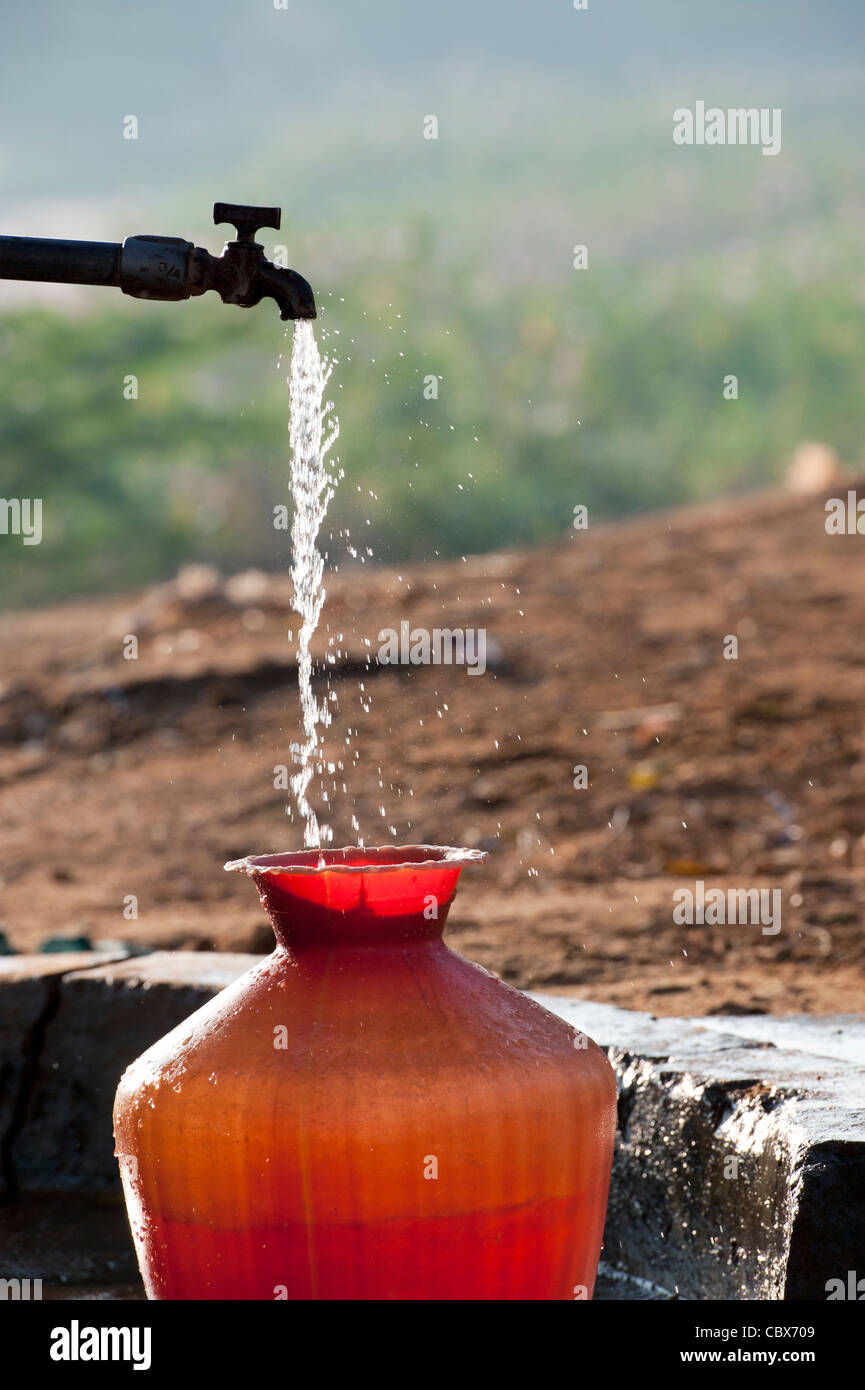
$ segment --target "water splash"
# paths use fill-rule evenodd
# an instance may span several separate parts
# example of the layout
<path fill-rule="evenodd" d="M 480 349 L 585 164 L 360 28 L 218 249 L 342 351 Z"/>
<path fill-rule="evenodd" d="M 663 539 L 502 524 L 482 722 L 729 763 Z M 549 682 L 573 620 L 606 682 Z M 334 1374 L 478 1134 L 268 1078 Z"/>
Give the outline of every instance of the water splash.
<path fill-rule="evenodd" d="M 291 753 L 298 770 L 290 779 L 299 814 L 304 822 L 304 846 L 317 849 L 332 839 L 332 828 L 319 822 L 306 794 L 317 767 L 320 773 L 322 754 L 318 730 L 330 725 L 333 716 L 326 698 L 318 702 L 313 693 L 311 643 L 326 595 L 323 580 L 324 560 L 317 547 L 318 535 L 337 481 L 329 471 L 327 456 L 340 431 L 331 401 L 324 402 L 324 394 L 332 369 L 332 362 L 321 358 L 311 321 L 299 321 L 295 324 L 289 381 L 290 405 L 291 490 L 294 502 L 291 577 L 294 588 L 292 606 L 301 619 L 297 650 L 303 741 L 291 744 Z"/>

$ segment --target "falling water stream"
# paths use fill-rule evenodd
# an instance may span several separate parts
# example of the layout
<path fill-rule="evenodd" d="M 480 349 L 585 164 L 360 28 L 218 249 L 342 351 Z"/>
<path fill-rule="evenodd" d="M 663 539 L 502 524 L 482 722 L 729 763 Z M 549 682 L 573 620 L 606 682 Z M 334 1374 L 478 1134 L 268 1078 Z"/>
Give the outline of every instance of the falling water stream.
<path fill-rule="evenodd" d="M 304 847 L 319 848 L 332 839 L 332 828 L 320 822 L 307 797 L 310 782 L 323 763 L 319 732 L 331 723 L 332 716 L 327 699 L 318 700 L 313 693 L 311 644 L 326 595 L 323 582 L 324 559 L 316 544 L 337 480 L 329 470 L 328 454 L 340 431 L 331 403 L 323 400 L 333 364 L 320 356 L 312 321 L 298 321 L 295 326 L 289 379 L 290 397 L 290 479 L 294 510 L 291 533 L 292 549 L 291 577 L 294 589 L 292 605 L 301 618 L 297 650 L 303 740 L 290 746 L 296 770 L 290 783 L 304 828 Z"/>

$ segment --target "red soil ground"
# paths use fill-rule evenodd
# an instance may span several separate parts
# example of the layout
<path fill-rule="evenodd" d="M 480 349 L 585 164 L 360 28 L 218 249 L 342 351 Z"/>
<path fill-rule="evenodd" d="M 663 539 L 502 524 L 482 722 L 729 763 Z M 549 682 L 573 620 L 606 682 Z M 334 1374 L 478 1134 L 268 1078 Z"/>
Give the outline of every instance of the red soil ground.
<path fill-rule="evenodd" d="M 767 494 L 571 534 L 551 547 L 398 570 L 359 570 L 331 577 L 324 620 L 334 641 L 330 677 L 339 702 L 328 738 L 330 756 L 346 763 L 328 779 L 335 844 L 351 843 L 354 813 L 366 842 L 449 842 L 489 848 L 489 863 L 466 871 L 451 918 L 450 943 L 512 982 L 670 1014 L 741 1011 L 860 1011 L 865 1009 L 865 568 L 865 537 L 826 535 L 823 498 Z M 299 730 L 288 580 L 254 575 L 219 582 L 187 572 L 178 582 L 131 597 L 84 601 L 0 618 L 0 920 L 14 948 L 31 951 L 51 935 L 131 939 L 156 945 L 265 951 L 271 938 L 248 881 L 222 872 L 222 861 L 249 852 L 299 847 L 302 836 L 273 780 Z M 460 667 L 364 667 L 383 627 L 485 627 L 490 668 L 480 677 Z M 673 893 L 701 878 L 709 886 L 782 889 L 782 930 L 765 936 L 758 925 L 682 926 L 673 921 Z M 138 636 L 138 658 L 123 657 L 125 635 Z M 724 640 L 738 637 L 738 660 L 724 659 Z M 123 917 L 128 894 L 138 899 L 138 919 Z M 588 788 L 572 785 L 578 764 L 588 768 Z"/>

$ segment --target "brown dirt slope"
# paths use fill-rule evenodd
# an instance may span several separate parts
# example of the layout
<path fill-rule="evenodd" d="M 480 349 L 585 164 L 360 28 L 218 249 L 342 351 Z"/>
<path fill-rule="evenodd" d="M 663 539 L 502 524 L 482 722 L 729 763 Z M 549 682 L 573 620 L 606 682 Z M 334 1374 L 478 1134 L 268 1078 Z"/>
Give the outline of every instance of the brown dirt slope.
<path fill-rule="evenodd" d="M 741 1010 L 846 1011 L 865 1009 L 863 918 L 865 907 L 865 536 L 828 537 L 822 496 L 764 495 L 572 534 L 553 547 L 396 570 L 358 570 L 331 577 L 325 616 L 330 685 L 339 699 L 327 746 L 335 768 L 326 779 L 336 844 L 354 841 L 353 814 L 366 840 L 477 844 L 492 851 L 487 866 L 466 872 L 452 916 L 451 943 L 511 981 L 668 1013 Z M 80 602 L 0 620 L 0 919 L 14 947 L 31 950 L 51 934 L 142 940 L 163 945 L 267 950 L 268 936 L 248 882 L 221 871 L 225 858 L 301 844 L 273 776 L 299 732 L 288 581 L 254 574 L 223 580 L 189 570 L 174 583 L 136 597 Z M 485 628 L 489 670 L 473 677 L 463 667 L 367 667 L 382 627 Z M 767 936 L 758 925 L 682 926 L 673 921 L 673 892 L 700 879 L 712 886 L 782 890 L 782 930 Z M 124 638 L 138 637 L 138 659 L 124 659 Z M 738 637 L 738 659 L 724 659 L 726 636 Z M 574 767 L 588 768 L 588 788 L 574 788 Z"/>

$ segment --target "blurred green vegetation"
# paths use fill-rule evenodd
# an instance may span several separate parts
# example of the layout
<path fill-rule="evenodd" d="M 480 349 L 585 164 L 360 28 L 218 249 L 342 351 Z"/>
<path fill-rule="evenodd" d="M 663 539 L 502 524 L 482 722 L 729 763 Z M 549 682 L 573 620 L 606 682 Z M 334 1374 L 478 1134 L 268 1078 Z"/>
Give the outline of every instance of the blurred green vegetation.
<path fill-rule="evenodd" d="M 791 450 L 805 437 L 824 440 L 857 463 L 865 419 L 857 346 L 861 337 L 863 278 L 856 247 L 836 244 L 833 257 L 784 257 L 746 245 L 740 254 L 606 267 L 591 266 L 554 285 L 520 283 L 502 295 L 482 258 L 432 267 L 424 224 L 401 236 L 399 258 L 350 273 L 353 293 L 323 295 L 319 334 L 337 360 L 330 386 L 342 427 L 337 452 L 346 474 L 331 508 L 330 560 L 345 563 L 349 548 L 387 560 L 489 550 L 564 534 L 578 502 L 597 520 L 765 483 L 781 475 Z M 164 576 L 188 559 L 207 559 L 227 568 L 287 565 L 288 537 L 272 525 L 273 505 L 288 500 L 288 336 L 269 304 L 249 313 L 224 307 L 213 297 L 188 306 L 139 304 L 117 296 L 110 309 L 82 317 L 27 309 L 0 319 L 0 451 L 3 497 L 42 497 L 44 543 L 26 548 L 12 535 L 0 538 L 0 580 L 5 606 L 28 604 L 71 593 L 131 587 Z M 733 372 L 739 379 L 739 400 L 724 400 L 723 379 Z M 138 399 L 124 399 L 126 378 L 138 379 Z M 425 381 L 438 378 L 438 399 L 424 398 Z"/>

